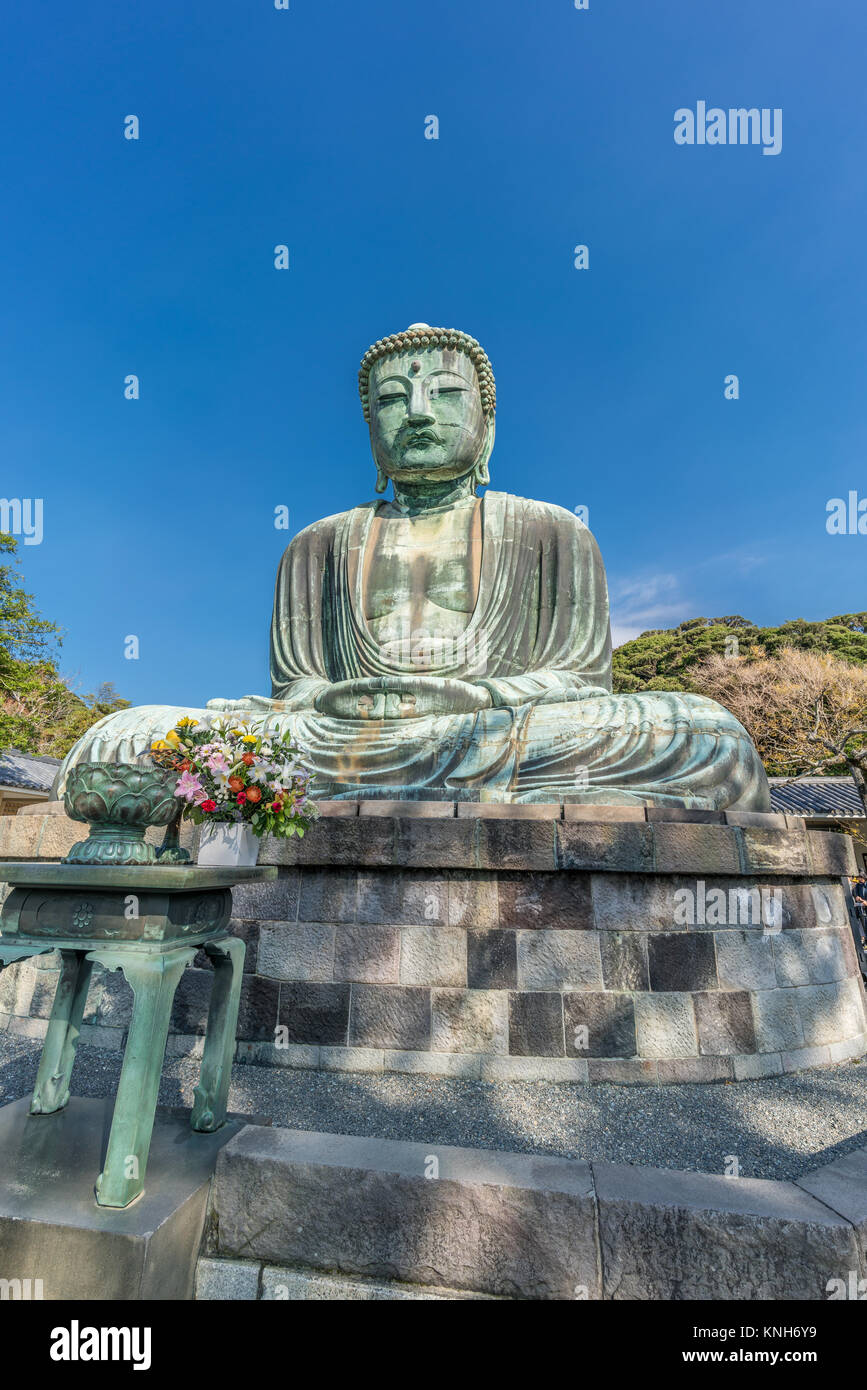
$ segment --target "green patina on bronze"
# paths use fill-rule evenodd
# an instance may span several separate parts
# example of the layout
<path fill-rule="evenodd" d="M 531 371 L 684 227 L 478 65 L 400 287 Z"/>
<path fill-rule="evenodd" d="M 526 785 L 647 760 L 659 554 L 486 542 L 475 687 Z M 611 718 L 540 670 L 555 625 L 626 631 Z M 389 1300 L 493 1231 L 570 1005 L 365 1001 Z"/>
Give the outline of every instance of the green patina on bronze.
<path fill-rule="evenodd" d="M 121 865 L 152 865 L 163 855 L 167 862 L 182 862 L 190 857 L 177 844 L 179 804 L 174 795 L 177 773 L 142 763 L 135 765 L 98 761 L 81 763 L 72 770 L 67 779 L 63 798 L 67 813 L 72 819 L 90 823 L 89 838 L 75 844 L 63 862 L 70 864 Z M 146 827 L 159 825 L 169 826 L 164 846 L 158 851 L 144 839 Z"/>
<path fill-rule="evenodd" d="M 74 767 L 97 759 L 131 761 L 186 713 L 227 712 L 290 730 L 293 742 L 316 773 L 314 795 L 342 798 L 472 799 L 511 803 L 562 802 L 767 810 L 771 802 L 764 770 L 744 728 L 724 709 L 706 698 L 675 691 L 612 695 L 608 587 L 598 547 L 587 527 L 566 508 L 487 490 L 497 403 L 493 370 L 478 342 L 457 330 L 417 325 L 374 344 L 363 357 L 359 386 L 376 468 L 376 498 L 311 525 L 292 540 L 278 572 L 271 632 L 272 695 L 210 701 L 206 712 L 151 705 L 110 715 L 77 742 L 60 772 L 60 788 Z M 380 497 L 391 482 L 392 500 Z"/>
<path fill-rule="evenodd" d="M 59 950 L 61 968 L 30 1107 L 33 1117 L 55 1113 L 69 1102 L 71 1077 L 93 965 L 122 971 L 135 996 L 103 1170 L 96 1182 L 96 1201 L 104 1207 L 127 1207 L 143 1190 L 162 1067 L 174 995 L 184 969 L 203 948 L 212 960 L 213 979 L 201 1071 L 191 1118 L 193 1131 L 212 1132 L 224 1124 L 246 948 L 242 940 L 227 933 L 231 910 L 231 888 L 237 882 L 274 878 L 275 868 L 208 868 L 189 866 L 23 863 L 0 863 L 0 879 L 12 887 L 0 914 L 0 968 L 45 952 Z"/>

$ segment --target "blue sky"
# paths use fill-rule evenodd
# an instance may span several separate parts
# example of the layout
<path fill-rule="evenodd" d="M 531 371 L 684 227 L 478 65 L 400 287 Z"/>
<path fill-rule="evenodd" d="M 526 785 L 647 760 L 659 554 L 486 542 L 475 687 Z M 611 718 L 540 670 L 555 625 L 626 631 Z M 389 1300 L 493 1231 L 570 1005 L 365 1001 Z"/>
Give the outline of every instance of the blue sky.
<path fill-rule="evenodd" d="M 34 0 L 5 14 L 0 93 L 4 129 L 0 402 L 3 496 L 44 498 L 44 542 L 21 548 L 25 579 L 43 612 L 67 630 L 61 666 L 81 691 L 110 679 L 133 702 L 201 703 L 210 696 L 268 692 L 267 645 L 274 573 L 288 534 L 273 527 L 274 507 L 290 507 L 290 532 L 372 496 L 374 472 L 356 390 L 357 362 L 370 342 L 418 320 L 465 329 L 486 346 L 498 379 L 498 440 L 492 463 L 492 486 L 571 507 L 586 505 L 607 565 L 617 636 L 695 616 L 740 613 L 764 624 L 864 609 L 867 537 L 826 534 L 826 501 L 858 488 L 864 496 L 867 118 L 863 72 L 867 11 L 852 0 L 733 0 L 721 7 L 680 0 L 595 0 L 578 12 L 572 0 L 294 1 L 282 12 L 269 0 L 146 0 L 141 4 Z M 676 146 L 675 109 L 707 105 L 783 109 L 783 151 L 767 158 L 758 146 Z M 290 270 L 275 271 L 273 247 L 290 246 Z M 726 374 L 739 375 L 740 400 L 723 399 Z M 127 374 L 140 376 L 140 400 L 123 399 Z M 589 246 L 590 269 L 573 268 L 574 245 Z M 126 115 L 140 117 L 140 140 L 123 139 Z M 139 636 L 139 660 L 124 659 L 126 635 Z M 425 116 L 439 117 L 439 140 L 425 140 Z"/>

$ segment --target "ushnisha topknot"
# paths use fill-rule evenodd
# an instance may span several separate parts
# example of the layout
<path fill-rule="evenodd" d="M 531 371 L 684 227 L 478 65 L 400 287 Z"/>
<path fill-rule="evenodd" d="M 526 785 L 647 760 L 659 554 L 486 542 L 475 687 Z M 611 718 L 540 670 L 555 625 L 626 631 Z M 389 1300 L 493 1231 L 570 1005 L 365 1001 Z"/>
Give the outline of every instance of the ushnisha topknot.
<path fill-rule="evenodd" d="M 415 348 L 435 347 L 459 350 L 469 357 L 475 366 L 479 381 L 482 405 L 486 417 L 493 418 L 496 410 L 496 390 L 494 374 L 489 359 L 478 341 L 460 330 L 435 327 L 418 322 L 402 332 L 378 341 L 369 348 L 362 359 L 359 375 L 359 389 L 365 420 L 370 420 L 369 395 L 369 374 L 374 363 L 385 357 Z"/>

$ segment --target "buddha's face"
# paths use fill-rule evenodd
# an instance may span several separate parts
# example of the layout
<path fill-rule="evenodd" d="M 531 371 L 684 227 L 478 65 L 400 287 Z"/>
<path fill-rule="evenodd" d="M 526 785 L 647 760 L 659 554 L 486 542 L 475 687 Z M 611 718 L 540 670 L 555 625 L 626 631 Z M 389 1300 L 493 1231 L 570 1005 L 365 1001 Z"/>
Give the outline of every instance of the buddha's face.
<path fill-rule="evenodd" d="M 369 386 L 371 447 L 379 468 L 387 477 L 402 481 L 435 481 L 461 477 L 472 471 L 485 446 L 487 430 L 475 367 L 467 356 L 458 350 L 424 348 L 383 358 L 371 368 Z"/>

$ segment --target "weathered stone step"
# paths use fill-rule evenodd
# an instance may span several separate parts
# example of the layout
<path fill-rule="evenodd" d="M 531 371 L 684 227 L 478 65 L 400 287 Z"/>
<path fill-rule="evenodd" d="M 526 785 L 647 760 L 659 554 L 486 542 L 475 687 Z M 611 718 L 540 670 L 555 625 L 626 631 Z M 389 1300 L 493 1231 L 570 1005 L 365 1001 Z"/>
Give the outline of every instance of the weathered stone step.
<path fill-rule="evenodd" d="M 827 1299 L 840 1280 L 843 1288 L 867 1276 L 867 1212 L 862 1195 L 867 1175 L 867 1149 L 795 1183 L 748 1179 L 566 1159 L 317 1133 L 252 1127 L 241 1131 L 221 1152 L 213 1185 L 199 1286 L 201 1297 L 360 1298 L 488 1295 L 522 1300 L 627 1299 Z"/>

